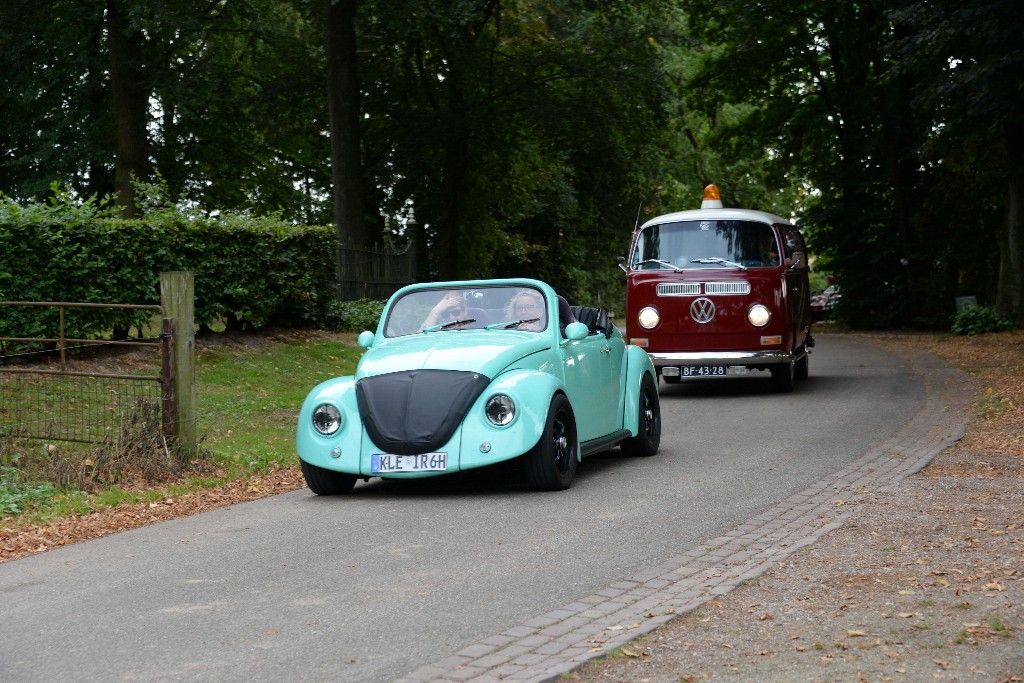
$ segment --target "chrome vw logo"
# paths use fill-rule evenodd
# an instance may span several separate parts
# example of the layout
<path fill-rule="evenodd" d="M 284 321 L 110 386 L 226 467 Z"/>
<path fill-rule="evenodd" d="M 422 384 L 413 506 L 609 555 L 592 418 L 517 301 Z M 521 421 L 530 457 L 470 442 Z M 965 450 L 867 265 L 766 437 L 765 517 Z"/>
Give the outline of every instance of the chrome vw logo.
<path fill-rule="evenodd" d="M 690 309 L 690 314 L 693 320 L 698 323 L 708 323 L 714 318 L 716 311 L 714 303 L 709 299 L 705 297 L 695 299 L 691 304 Z"/>

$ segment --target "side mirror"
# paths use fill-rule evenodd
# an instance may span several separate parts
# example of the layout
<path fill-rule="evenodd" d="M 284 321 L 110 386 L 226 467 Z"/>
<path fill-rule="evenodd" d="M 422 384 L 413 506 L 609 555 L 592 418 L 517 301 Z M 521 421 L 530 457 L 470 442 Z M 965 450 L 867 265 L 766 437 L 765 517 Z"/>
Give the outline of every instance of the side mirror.
<path fill-rule="evenodd" d="M 578 322 L 573 322 L 566 326 L 565 331 L 566 338 L 571 341 L 579 341 L 589 336 L 589 328 L 584 323 Z"/>
<path fill-rule="evenodd" d="M 628 273 L 628 269 L 625 265 L 625 257 L 617 256 L 618 266 L 623 272 Z"/>
<path fill-rule="evenodd" d="M 370 331 L 364 331 L 359 334 L 357 340 L 357 344 L 361 347 L 365 349 L 369 349 L 373 344 L 375 338 L 375 334 Z"/>

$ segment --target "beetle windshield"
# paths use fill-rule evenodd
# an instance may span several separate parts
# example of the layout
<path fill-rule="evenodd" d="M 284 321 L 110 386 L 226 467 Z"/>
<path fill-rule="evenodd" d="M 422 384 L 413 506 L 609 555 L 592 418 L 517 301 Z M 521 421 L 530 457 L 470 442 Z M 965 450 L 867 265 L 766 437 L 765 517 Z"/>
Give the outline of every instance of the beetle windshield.
<path fill-rule="evenodd" d="M 754 221 L 732 220 L 695 220 L 649 226 L 641 232 L 631 258 L 631 268 L 635 270 L 656 270 L 660 269 L 679 270 L 695 268 L 743 268 L 776 267 L 781 264 L 780 249 L 772 226 Z"/>
<path fill-rule="evenodd" d="M 548 324 L 548 311 L 544 293 L 532 287 L 508 286 L 492 286 L 473 288 L 460 287 L 421 289 L 409 292 L 395 301 L 388 311 L 384 333 L 388 338 L 420 333 L 439 333 L 471 329 L 514 329 L 530 332 L 544 331 Z"/>

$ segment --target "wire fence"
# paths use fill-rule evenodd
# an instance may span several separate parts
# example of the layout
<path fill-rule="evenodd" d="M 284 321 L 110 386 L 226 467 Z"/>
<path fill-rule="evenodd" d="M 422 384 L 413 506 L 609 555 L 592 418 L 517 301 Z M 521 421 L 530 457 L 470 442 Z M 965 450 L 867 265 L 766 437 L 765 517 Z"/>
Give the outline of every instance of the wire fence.
<path fill-rule="evenodd" d="M 3 306 L 54 307 L 60 310 L 61 324 L 55 339 L 0 337 L 0 341 L 21 350 L 0 356 L 0 435 L 24 439 L 97 443 L 117 438 L 126 424 L 150 428 L 168 438 L 173 434 L 173 394 L 170 352 L 173 323 L 163 318 L 163 333 L 156 337 L 127 340 L 83 340 L 64 337 L 64 308 L 89 307 L 131 308 L 161 312 L 160 306 L 106 305 L 60 302 L 0 302 Z M 109 362 L 126 349 L 140 356 L 127 363 Z"/>
<path fill-rule="evenodd" d="M 82 374 L 58 374 L 26 372 L 13 373 L 0 371 L 0 434 L 21 438 L 53 441 L 100 442 L 117 437 L 125 423 L 151 423 L 154 430 L 161 430 L 162 388 L 157 378 L 147 377 L 132 378 Z"/>

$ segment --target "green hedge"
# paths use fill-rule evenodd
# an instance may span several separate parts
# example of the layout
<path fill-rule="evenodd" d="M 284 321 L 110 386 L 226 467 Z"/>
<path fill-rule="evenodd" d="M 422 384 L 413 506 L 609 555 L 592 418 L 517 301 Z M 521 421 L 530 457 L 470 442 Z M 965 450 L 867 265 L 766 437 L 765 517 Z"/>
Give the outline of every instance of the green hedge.
<path fill-rule="evenodd" d="M 49 204 L 20 205 L 0 195 L 0 300 L 146 304 L 159 304 L 159 273 L 166 271 L 192 271 L 195 277 L 195 318 L 200 325 L 226 324 L 229 328 L 314 327 L 326 322 L 334 296 L 335 235 L 332 228 L 320 226 L 296 226 L 274 218 L 227 214 L 209 218 L 162 206 L 138 220 L 118 220 L 108 204 L 92 200 L 76 204 L 58 194 Z M 66 310 L 65 333 L 67 337 L 92 338 L 109 334 L 111 330 L 144 325 L 149 315 L 139 312 L 81 308 Z M 0 335 L 11 337 L 55 336 L 58 323 L 57 310 L 2 306 L 0 310 Z"/>

